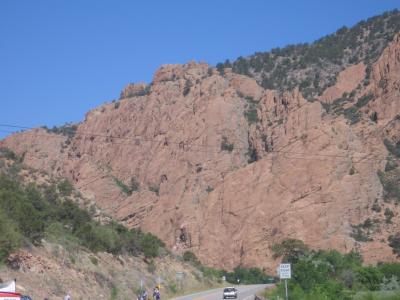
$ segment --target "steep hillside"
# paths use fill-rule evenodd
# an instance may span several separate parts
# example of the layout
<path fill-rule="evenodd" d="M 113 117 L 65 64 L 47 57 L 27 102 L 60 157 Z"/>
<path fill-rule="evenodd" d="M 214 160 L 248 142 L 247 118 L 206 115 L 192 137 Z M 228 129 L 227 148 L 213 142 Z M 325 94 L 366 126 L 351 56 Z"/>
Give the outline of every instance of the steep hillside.
<path fill-rule="evenodd" d="M 360 24 L 352 29 L 342 31 L 304 48 L 304 57 L 313 56 L 313 51 L 328 40 L 356 35 L 357 44 L 352 51 L 342 50 L 358 57 L 351 61 L 346 53 L 340 59 L 322 60 L 327 66 L 310 93 L 305 91 L 300 79 L 289 86 L 271 75 L 276 81 L 266 89 L 261 85 L 259 71 L 251 69 L 247 75 L 237 74 L 236 68 L 214 68 L 204 63 L 162 66 L 155 74 L 152 84 L 130 84 L 122 91 L 120 100 L 91 110 L 76 128 L 66 127 L 51 130 L 40 128 L 12 135 L 0 143 L 22 156 L 25 164 L 57 176 L 66 176 L 85 197 L 94 201 L 104 211 L 130 227 L 140 227 L 159 236 L 169 248 L 178 253 L 187 250 L 194 252 L 204 264 L 231 269 L 240 264 L 244 266 L 261 266 L 273 272 L 276 262 L 271 255 L 271 246 L 288 238 L 300 239 L 313 248 L 333 248 L 346 252 L 354 249 L 360 251 L 368 262 L 396 260 L 392 242 L 399 231 L 398 212 L 398 150 L 400 139 L 398 132 L 400 108 L 400 39 L 398 33 L 398 12 L 393 12 Z M 286 78 L 302 78 L 304 69 L 283 70 Z M 316 62 L 305 62 L 312 75 L 316 72 Z M 274 66 L 279 66 L 282 58 L 272 56 Z M 327 85 L 327 77 L 336 79 Z M 368 47 L 377 44 L 375 52 Z"/>
<path fill-rule="evenodd" d="M 224 67 L 232 67 L 234 72 L 254 77 L 261 86 L 270 89 L 276 89 L 281 91 L 290 90 L 297 86 L 306 98 L 312 99 L 320 95 L 328 87 L 336 83 L 338 73 L 349 66 L 363 62 L 371 71 L 371 66 L 381 54 L 388 44 L 400 30 L 400 13 L 397 9 L 358 23 L 353 28 L 342 27 L 335 33 L 324 37 L 310 44 L 289 45 L 283 48 L 276 48 L 268 52 L 258 52 L 247 58 L 240 57 L 232 63 L 228 61 L 218 64 L 217 68 L 222 72 Z M 365 82 L 367 86 L 369 78 L 365 78 Z"/>
<path fill-rule="evenodd" d="M 141 284 L 150 291 L 159 282 L 164 297 L 185 291 L 214 286 L 217 280 L 213 274 L 205 274 L 205 268 L 195 267 L 168 253 L 154 236 L 135 230 L 129 231 L 111 220 L 86 199 L 65 180 L 52 177 L 43 172 L 39 172 L 22 164 L 22 159 L 6 149 L 0 147 L 0 282 L 17 278 L 17 290 L 36 299 L 62 297 L 68 293 L 77 299 L 103 298 L 108 299 L 133 299 L 138 292 Z M 176 277 L 179 272 L 185 275 L 180 280 Z"/>

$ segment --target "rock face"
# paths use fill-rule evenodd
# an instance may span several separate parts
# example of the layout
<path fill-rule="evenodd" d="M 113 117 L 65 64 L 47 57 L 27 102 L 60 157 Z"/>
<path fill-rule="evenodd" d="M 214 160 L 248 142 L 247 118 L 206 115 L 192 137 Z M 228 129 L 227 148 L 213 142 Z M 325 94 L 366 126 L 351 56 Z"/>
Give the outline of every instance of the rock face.
<path fill-rule="evenodd" d="M 223 77 L 208 64 L 192 62 L 184 65 L 165 65 L 158 70 L 151 85 L 130 85 L 121 92 L 121 101 L 103 105 L 88 112 L 72 138 L 37 129 L 12 135 L 0 143 L 24 157 L 24 162 L 30 166 L 60 176 L 66 176 L 85 195 L 93 199 L 105 212 L 114 216 L 128 226 L 139 226 L 157 235 L 175 252 L 190 250 L 195 253 L 204 264 L 231 269 L 238 265 L 263 267 L 272 272 L 277 262 L 273 260 L 270 246 L 287 238 L 301 239 L 312 248 L 337 249 L 345 252 L 353 250 L 361 251 L 367 262 L 396 260 L 386 238 L 400 229 L 395 217 L 390 225 L 385 223 L 384 211 L 387 207 L 398 217 L 399 209 L 389 201 L 383 202 L 384 190 L 376 171 L 384 169 L 388 152 L 383 143 L 383 136 L 394 142 L 399 142 L 397 116 L 400 112 L 400 40 L 398 35 L 368 71 L 363 63 L 349 67 L 340 73 L 336 85 L 327 89 L 316 102 L 308 102 L 297 89 L 285 92 L 262 89 L 254 79 L 225 70 Z M 368 219 L 376 220 L 374 228 L 367 231 L 371 241 L 362 242 L 354 236 L 354 228 Z M 351 98 L 334 102 L 344 94 L 351 94 Z M 370 209 L 375 204 L 380 205 L 380 211 Z M 326 103 L 331 103 L 334 108 L 328 109 Z"/>

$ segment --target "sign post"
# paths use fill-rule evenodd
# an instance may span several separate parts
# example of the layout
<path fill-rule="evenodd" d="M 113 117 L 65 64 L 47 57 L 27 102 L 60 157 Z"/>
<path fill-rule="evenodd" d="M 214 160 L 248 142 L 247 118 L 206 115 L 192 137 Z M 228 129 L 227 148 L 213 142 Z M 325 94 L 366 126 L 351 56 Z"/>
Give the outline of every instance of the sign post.
<path fill-rule="evenodd" d="M 285 281 L 285 290 L 286 300 L 288 300 L 288 294 L 287 279 L 290 279 L 291 277 L 291 264 L 287 263 L 285 264 L 280 264 L 279 269 L 279 273 L 280 279 L 284 279 Z"/>
<path fill-rule="evenodd" d="M 183 285 L 183 280 L 185 276 L 185 273 L 183 272 L 176 272 L 176 278 L 179 284 L 180 291 L 181 289 L 182 291 Z"/>

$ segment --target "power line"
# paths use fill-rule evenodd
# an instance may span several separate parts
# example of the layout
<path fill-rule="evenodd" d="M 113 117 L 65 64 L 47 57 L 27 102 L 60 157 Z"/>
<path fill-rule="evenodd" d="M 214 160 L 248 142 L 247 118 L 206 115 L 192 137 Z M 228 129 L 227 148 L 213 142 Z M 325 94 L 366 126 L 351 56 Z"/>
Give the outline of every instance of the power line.
<path fill-rule="evenodd" d="M 171 144 L 178 145 L 181 150 L 185 152 L 196 152 L 213 153 L 218 154 L 222 152 L 220 149 L 220 145 L 187 145 L 185 148 L 185 143 L 181 142 L 172 142 L 168 141 L 166 145 L 165 141 L 140 137 L 135 137 L 129 138 L 110 135 L 105 135 L 90 133 L 76 133 L 76 135 L 81 136 L 87 136 L 91 137 L 93 136 L 102 137 L 108 139 L 118 139 L 127 140 L 131 143 L 123 143 L 112 141 L 101 141 L 95 140 L 90 143 L 107 143 L 117 145 L 131 145 L 140 146 L 140 141 L 150 142 L 152 143 L 156 142 L 160 144 L 163 143 L 163 146 L 169 146 Z M 323 157 L 342 158 L 349 159 L 348 155 L 329 154 L 317 153 L 308 153 L 292 151 L 274 150 L 270 150 L 265 153 L 279 153 L 287 154 L 300 155 L 310 157 Z M 26 134 L 31 134 L 39 137 L 52 138 L 57 138 L 66 139 L 66 137 L 62 135 L 47 135 L 41 134 L 34 132 L 23 132 Z M 0 126 L 7 127 L 21 128 L 28 129 L 37 129 L 24 126 L 7 124 L 0 124 Z M 234 147 L 235 150 L 248 150 L 248 147 Z M 359 153 L 361 155 L 365 155 L 367 156 L 371 154 L 365 153 Z M 15 133 L 10 131 L 0 130 L 2 132 Z M 211 151 L 206 149 L 218 149 L 218 151 Z M 389 124 L 387 124 L 383 127 L 385 127 Z M 295 140 L 298 141 L 299 139 Z"/>

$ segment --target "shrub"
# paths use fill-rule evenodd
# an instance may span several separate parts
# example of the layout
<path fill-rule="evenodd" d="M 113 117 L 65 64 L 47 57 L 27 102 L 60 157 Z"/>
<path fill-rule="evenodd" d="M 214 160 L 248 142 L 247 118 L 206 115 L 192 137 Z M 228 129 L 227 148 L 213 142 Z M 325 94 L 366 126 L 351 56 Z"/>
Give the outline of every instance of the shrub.
<path fill-rule="evenodd" d="M 237 280 L 239 279 L 240 283 L 243 284 L 254 284 L 265 283 L 269 282 L 270 276 L 266 275 L 261 269 L 257 268 L 243 268 L 239 266 L 235 268 L 234 268 L 233 272 L 227 272 L 224 274 L 226 278 L 226 281 L 233 284 L 237 284 Z"/>
<path fill-rule="evenodd" d="M 360 242 L 366 242 L 371 241 L 373 240 L 369 237 L 368 233 L 364 232 L 363 228 L 359 225 L 355 225 L 354 227 L 353 225 L 352 233 L 349 235 L 357 241 Z"/>
<path fill-rule="evenodd" d="M 391 224 L 392 223 L 392 219 L 394 216 L 393 210 L 392 212 L 389 208 L 386 208 L 384 214 L 386 218 L 386 222 L 387 224 Z"/>
<path fill-rule="evenodd" d="M 300 240 L 292 239 L 287 239 L 278 244 L 273 245 L 271 248 L 274 254 L 273 255 L 274 259 L 281 257 L 282 258 L 282 262 L 285 262 L 294 263 L 298 261 L 303 257 L 309 252 L 309 248 Z"/>
<path fill-rule="evenodd" d="M 393 253 L 397 255 L 399 258 L 400 254 L 400 233 L 398 233 L 394 235 L 390 235 L 388 239 L 389 243 L 389 245 L 392 249 Z"/>
<path fill-rule="evenodd" d="M 320 251 L 309 250 L 307 254 L 303 256 L 292 264 L 292 278 L 288 283 L 292 299 L 296 299 L 307 300 L 311 299 L 320 300 L 338 300 L 361 299 L 357 297 L 352 298 L 356 292 L 362 290 L 377 291 L 383 287 L 388 289 L 397 286 L 396 282 L 388 281 L 387 278 L 392 278 L 400 273 L 400 264 L 396 263 L 394 264 L 388 263 L 376 266 L 362 266 L 362 260 L 360 255 L 355 252 L 344 254 L 334 251 L 318 250 Z M 267 299 L 274 299 L 284 295 L 284 284 L 278 283 L 276 289 L 267 292 Z"/>
<path fill-rule="evenodd" d="M 374 96 L 371 92 L 359 98 L 356 104 L 354 105 L 358 108 L 360 108 L 368 104 L 368 102 L 374 99 Z"/>
<path fill-rule="evenodd" d="M 382 263 L 377 266 L 382 274 L 387 278 L 390 278 L 394 276 L 400 279 L 400 263 Z"/>
<path fill-rule="evenodd" d="M 160 186 L 159 184 L 153 184 L 149 185 L 149 190 L 153 192 L 158 196 L 159 196 Z"/>
<path fill-rule="evenodd" d="M 80 244 L 94 252 L 99 251 L 106 251 L 113 254 L 128 253 L 135 255 L 143 253 L 150 258 L 159 255 L 160 248 L 164 247 L 164 243 L 154 236 L 136 229 L 129 230 L 120 224 L 113 222 L 106 224 L 101 224 L 93 219 L 89 213 L 70 200 L 61 200 L 57 194 L 55 186 L 43 187 L 43 194 L 32 184 L 25 187 L 3 174 L 0 178 L 0 262 L 13 250 L 19 246 L 22 240 L 26 239 L 36 244 L 40 243 L 41 239 L 45 236 L 62 243 L 68 247 L 76 247 Z M 12 215 L 12 221 L 7 217 Z"/>
<path fill-rule="evenodd" d="M 191 81 L 187 79 L 186 78 L 185 85 L 183 91 L 183 96 L 187 96 L 189 94 L 190 90 L 193 85 Z"/>
<path fill-rule="evenodd" d="M 225 151 L 232 152 L 234 148 L 234 144 L 233 143 L 229 143 L 227 138 L 228 137 L 224 136 L 223 135 L 221 143 L 221 147 L 220 147 L 222 151 Z"/>
<path fill-rule="evenodd" d="M 92 256 L 89 257 L 89 258 L 92 264 L 97 266 L 98 264 L 98 259 L 96 257 Z"/>
<path fill-rule="evenodd" d="M 138 181 L 137 181 L 135 177 L 132 177 L 130 183 L 130 190 L 131 192 L 138 191 L 139 191 L 140 187 L 140 185 Z"/>
<path fill-rule="evenodd" d="M 376 199 L 372 206 L 372 210 L 376 212 L 380 212 L 381 211 L 381 207 L 377 201 Z"/>
<path fill-rule="evenodd" d="M 358 107 L 353 106 L 348 108 L 343 111 L 345 118 L 346 118 L 350 121 L 350 125 L 356 124 L 356 123 L 360 121 L 361 117 L 361 115 L 357 108 Z"/>
<path fill-rule="evenodd" d="M 393 199 L 397 202 L 396 203 L 400 202 L 400 188 L 399 184 L 400 178 L 400 174 L 399 174 L 396 169 L 395 173 L 388 172 L 383 172 L 379 170 L 377 173 L 384 190 L 384 199 L 388 201 L 392 199 Z"/>
<path fill-rule="evenodd" d="M 170 282 L 168 285 L 168 289 L 173 293 L 175 293 L 173 294 L 177 293 L 178 287 L 177 289 L 177 284 L 174 282 Z"/>
<path fill-rule="evenodd" d="M 47 132 L 57 134 L 63 135 L 69 137 L 67 138 L 72 138 L 75 136 L 78 126 L 77 124 L 73 124 L 67 123 L 59 127 L 55 126 L 52 127 L 54 128 L 49 128 L 45 126 L 43 127 Z"/>
<path fill-rule="evenodd" d="M 130 182 L 129 186 L 127 185 L 117 178 L 114 177 L 114 180 L 117 185 L 121 190 L 123 193 L 129 196 L 131 196 L 133 192 L 139 191 L 140 187 L 140 185 L 138 181 L 137 181 L 135 177 L 130 178 Z"/>
<path fill-rule="evenodd" d="M 257 109 L 258 107 L 258 102 L 254 101 L 254 99 L 250 97 L 245 97 L 246 103 L 246 108 L 244 112 L 244 115 L 249 125 L 258 123 L 260 121 L 258 115 Z"/>
<path fill-rule="evenodd" d="M 370 266 L 365 266 L 367 267 L 362 267 L 358 269 L 357 273 L 359 281 L 370 290 L 375 291 L 373 290 L 378 290 L 383 278 L 383 274 L 377 268 Z"/>
<path fill-rule="evenodd" d="M 0 210 L 0 262 L 7 258 L 8 255 L 14 250 L 20 246 L 21 240 L 21 235 L 18 231 L 17 227 L 5 213 L 1 208 Z"/>
<path fill-rule="evenodd" d="M 355 174 L 355 170 L 353 166 L 352 166 L 349 171 L 349 175 L 354 175 Z"/>
<path fill-rule="evenodd" d="M 128 98 L 143 96 L 149 95 L 151 92 L 151 88 L 152 84 L 150 84 L 148 85 L 142 89 L 134 91 L 132 91 L 125 97 L 124 97 L 123 93 L 121 93 L 120 98 L 120 100 L 124 98 Z"/>
<path fill-rule="evenodd" d="M 57 187 L 59 191 L 62 196 L 70 196 L 72 192 L 73 188 L 72 184 L 66 179 L 64 179 L 58 183 Z"/>
<path fill-rule="evenodd" d="M 17 159 L 17 155 L 11 150 L 5 147 L 0 147 L 0 156 L 7 158 L 5 159 L 15 160 Z"/>
<path fill-rule="evenodd" d="M 160 248 L 165 246 L 163 242 L 153 235 L 148 233 L 146 233 L 140 238 L 139 243 L 140 246 L 145 256 L 149 258 L 153 257 L 157 257 L 159 254 L 159 250 Z"/>
<path fill-rule="evenodd" d="M 387 162 L 385 166 L 385 172 L 389 172 L 395 170 L 398 166 L 397 162 L 393 160 L 391 156 L 390 156 L 387 158 Z"/>
<path fill-rule="evenodd" d="M 249 164 L 254 162 L 258 160 L 258 154 L 256 149 L 252 147 L 249 147 L 247 152 L 246 154 L 248 158 L 248 161 L 247 161 Z"/>
<path fill-rule="evenodd" d="M 396 145 L 392 144 L 388 139 L 384 139 L 384 144 L 389 152 L 395 156 L 395 157 L 400 158 L 400 143 L 396 143 Z"/>
<path fill-rule="evenodd" d="M 201 265 L 200 264 L 200 262 L 197 257 L 193 252 L 189 251 L 185 251 L 183 255 L 183 260 L 197 266 Z"/>
<path fill-rule="evenodd" d="M 111 290 L 110 299 L 113 300 L 117 299 L 118 294 L 118 290 L 116 286 L 112 286 Z"/>

